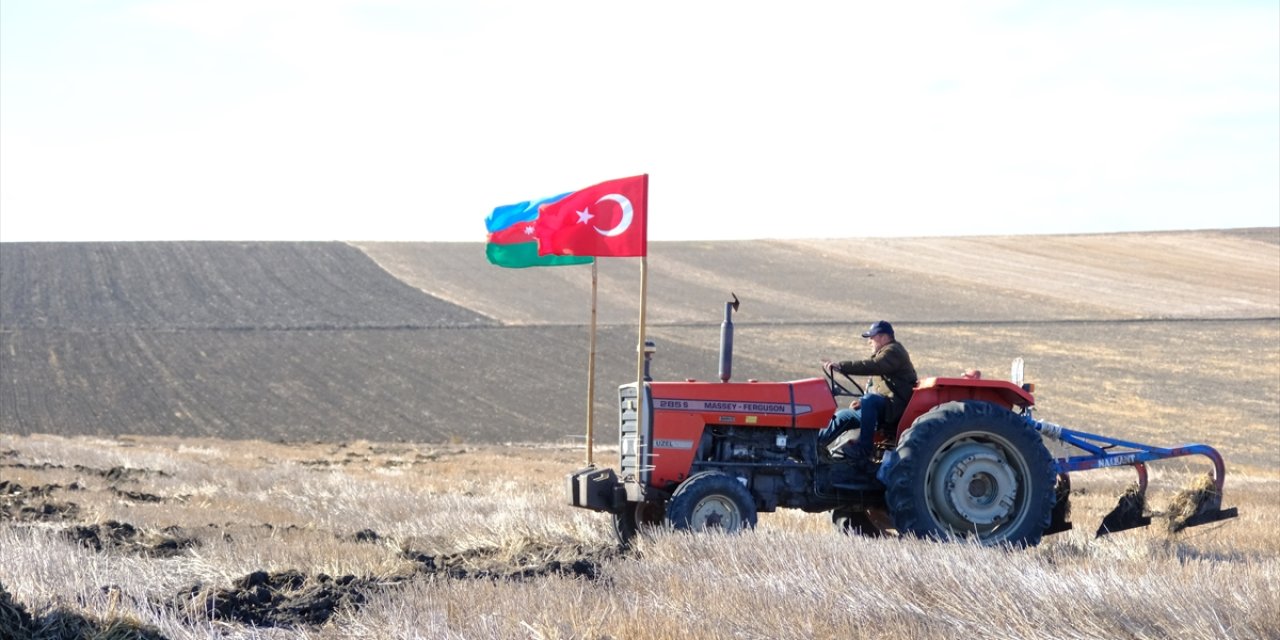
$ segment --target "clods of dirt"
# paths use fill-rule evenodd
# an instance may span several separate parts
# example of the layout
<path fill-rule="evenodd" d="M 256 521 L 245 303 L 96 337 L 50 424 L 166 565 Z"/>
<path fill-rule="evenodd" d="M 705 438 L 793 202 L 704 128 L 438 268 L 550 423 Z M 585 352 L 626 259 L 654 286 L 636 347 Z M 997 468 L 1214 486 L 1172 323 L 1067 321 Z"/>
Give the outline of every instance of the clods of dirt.
<path fill-rule="evenodd" d="M 8 497 L 48 497 L 54 490 L 63 489 L 74 491 L 82 490 L 83 488 L 78 482 L 74 482 L 66 486 L 59 484 L 48 484 L 25 487 L 18 483 L 10 481 L 0 481 L 0 499 Z"/>
<path fill-rule="evenodd" d="M 36 521 L 69 520 L 79 519 L 80 509 L 78 504 L 73 502 L 44 502 L 37 506 L 22 506 L 16 513 L 12 514 L 12 519 L 20 521 Z"/>
<path fill-rule="evenodd" d="M 106 480 L 116 482 L 135 479 L 146 475 L 149 471 L 142 469 L 117 466 L 104 471 L 99 472 Z"/>
<path fill-rule="evenodd" d="M 197 584 L 177 594 L 169 603 L 191 620 L 223 620 L 261 627 L 291 627 L 323 625 L 339 612 L 356 610 L 371 597 L 420 576 L 437 576 L 449 579 L 525 580 L 547 575 L 569 575 L 592 579 L 598 578 L 600 561 L 617 552 L 610 548 L 592 550 L 540 548 L 509 558 L 498 549 L 481 549 L 439 556 L 404 550 L 402 556 L 414 562 L 413 569 L 378 577 L 347 575 L 335 578 L 324 574 L 310 576 L 295 570 L 253 572 L 234 581 L 229 588 L 217 589 Z"/>
<path fill-rule="evenodd" d="M 119 618 L 101 621 L 61 607 L 57 608 L 42 616 L 31 615 L 22 604 L 14 600 L 0 582 L 0 640 L 81 640 L 86 639 L 117 640 L 167 640 L 158 630 L 131 619 Z"/>
<path fill-rule="evenodd" d="M 113 521 L 108 521 L 102 524 L 88 525 L 76 525 L 63 530 L 62 536 L 94 551 L 118 550 L 147 557 L 172 557 L 197 544 L 197 540 L 186 535 L 180 527 L 168 527 L 160 531 L 143 531 L 130 524 Z"/>
<path fill-rule="evenodd" d="M 417 563 L 419 573 L 438 575 L 456 579 L 478 579 L 525 580 L 552 575 L 574 576 L 592 580 L 599 578 L 599 568 L 604 559 L 615 555 L 619 552 L 613 546 L 589 550 L 578 545 L 568 550 L 536 545 L 515 554 L 497 548 L 479 548 L 452 554 L 431 555 L 407 549 L 402 552 L 402 557 Z"/>
<path fill-rule="evenodd" d="M 105 470 L 78 464 L 69 466 L 45 462 L 36 464 L 20 463 L 7 463 L 0 466 L 32 470 L 60 470 L 71 469 L 77 472 L 100 476 L 109 481 L 117 482 L 127 480 L 131 480 L 150 475 L 156 475 L 162 477 L 171 476 L 166 472 L 157 470 L 117 466 Z"/>
<path fill-rule="evenodd" d="M 33 619 L 21 603 L 14 601 L 1 582 L 0 584 L 0 640 L 5 640 L 31 637 Z"/>
<path fill-rule="evenodd" d="M 1176 533 L 1186 528 L 1188 522 L 1195 516 L 1221 508 L 1222 497 L 1212 475 L 1204 474 L 1194 479 L 1189 485 L 1174 496 L 1168 509 L 1164 515 L 1167 522 L 1167 528 L 1170 533 Z"/>
<path fill-rule="evenodd" d="M 136 502 L 160 503 L 165 499 L 160 496 L 144 492 L 122 490 L 116 487 L 111 487 L 111 491 L 122 498 Z"/>
<path fill-rule="evenodd" d="M 26 487 L 13 481 L 0 481 L 0 520 L 33 521 L 44 521 L 73 519 L 79 516 L 79 506 L 73 502 L 60 502 L 35 499 L 48 497 L 55 489 L 79 490 L 81 487 L 76 483 L 66 487 L 55 484 Z"/>
<path fill-rule="evenodd" d="M 371 529 L 366 528 L 357 532 L 350 537 L 355 542 L 362 542 L 375 543 L 382 539 L 380 535 Z"/>
<path fill-rule="evenodd" d="M 333 578 L 325 574 L 309 577 L 293 569 L 270 573 L 263 571 L 254 572 L 236 580 L 229 589 L 210 589 L 198 584 L 177 595 L 174 604 L 190 618 L 233 621 L 258 627 L 290 627 L 322 625 L 340 611 L 355 608 L 364 603 L 368 594 L 386 587 L 386 583 L 370 578 L 360 578 L 349 575 Z"/>

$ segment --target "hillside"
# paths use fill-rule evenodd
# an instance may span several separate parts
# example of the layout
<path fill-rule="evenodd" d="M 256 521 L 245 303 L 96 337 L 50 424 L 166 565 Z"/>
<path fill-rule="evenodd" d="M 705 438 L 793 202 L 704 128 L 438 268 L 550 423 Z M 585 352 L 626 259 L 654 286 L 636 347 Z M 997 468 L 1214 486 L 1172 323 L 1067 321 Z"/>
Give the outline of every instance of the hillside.
<path fill-rule="evenodd" d="M 1275 318 L 1280 312 L 1280 228 L 1246 230 L 1065 236 L 933 238 L 654 243 L 650 248 L 648 318 L 651 324 L 719 322 L 721 304 L 732 291 L 749 303 L 742 322 L 793 323 L 867 321 L 882 317 L 910 323 L 1179 318 Z M 574 324 L 589 321 L 590 268 L 496 270 L 484 261 L 482 252 L 473 244 L 359 243 L 366 253 L 399 279 L 430 294 L 512 325 Z M 635 325 L 638 316 L 639 278 L 638 260 L 602 260 L 599 269 L 599 323 Z"/>
<path fill-rule="evenodd" d="M 425 295 L 391 277 L 355 248 L 339 243 L 284 243 L 160 242 L 148 243 L 0 243 L 0 330 L 43 329 L 70 331 L 154 330 L 171 331 L 210 330 L 271 330 L 465 326 L 491 323 L 473 312 Z"/>
<path fill-rule="evenodd" d="M 488 266 L 479 243 L 172 243 L 27 244 L 0 243 L 0 430 L 16 434 L 161 435 L 291 440 L 547 441 L 578 437 L 584 430 L 591 272 L 589 267 L 511 270 Z M 1040 404 L 1047 419 L 1157 440 L 1209 438 L 1250 465 L 1280 466 L 1280 228 L 1243 230 L 1082 236 L 652 243 L 649 256 L 648 335 L 659 344 L 653 367 L 655 377 L 715 379 L 719 325 L 730 291 L 740 297 L 734 378 L 791 379 L 816 375 L 819 358 L 860 355 L 856 331 L 878 317 L 893 320 L 923 375 L 947 374 L 972 366 L 1003 376 L 1010 358 L 1021 355 L 1041 387 Z M 635 376 L 640 260 L 602 260 L 599 269 L 596 430 L 603 443 L 614 439 L 613 388 Z"/>

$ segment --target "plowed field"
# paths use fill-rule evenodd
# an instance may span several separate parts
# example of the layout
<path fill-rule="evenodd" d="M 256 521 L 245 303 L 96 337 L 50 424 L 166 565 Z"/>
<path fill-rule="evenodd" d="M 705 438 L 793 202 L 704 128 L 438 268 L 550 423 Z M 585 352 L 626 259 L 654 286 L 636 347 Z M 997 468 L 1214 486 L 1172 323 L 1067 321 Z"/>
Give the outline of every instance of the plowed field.
<path fill-rule="evenodd" d="M 489 266 L 477 243 L 160 243 L 4 244 L 0 256 L 0 431 L 22 434 L 159 435 L 290 440 L 544 441 L 580 438 L 585 426 L 591 274 L 590 267 L 512 270 Z M 1233 463 L 1280 467 L 1280 229 L 1076 236 L 690 243 L 654 243 L 648 259 L 647 333 L 657 344 L 654 377 L 716 379 L 719 325 L 730 291 L 739 297 L 734 379 L 790 379 L 817 375 L 820 357 L 857 357 L 865 349 L 855 334 L 876 318 L 893 320 L 922 375 L 950 375 L 972 366 L 1003 378 L 1011 357 L 1022 356 L 1038 389 L 1041 417 L 1072 426 L 1168 444 L 1204 439 L 1220 447 Z M 635 377 L 640 260 L 615 258 L 600 261 L 595 419 L 598 441 L 614 441 L 614 387 Z"/>

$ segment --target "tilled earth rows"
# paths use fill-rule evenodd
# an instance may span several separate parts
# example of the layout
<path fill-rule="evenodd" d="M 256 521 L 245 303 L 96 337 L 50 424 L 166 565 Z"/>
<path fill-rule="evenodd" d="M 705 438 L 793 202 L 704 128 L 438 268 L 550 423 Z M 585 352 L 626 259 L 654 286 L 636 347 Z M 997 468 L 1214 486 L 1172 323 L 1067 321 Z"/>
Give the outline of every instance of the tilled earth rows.
<path fill-rule="evenodd" d="M 348 543 L 377 545 L 392 554 L 396 570 L 376 575 L 335 575 L 291 569 L 256 570 L 225 583 L 199 582 L 133 606 L 168 609 L 190 625 L 216 620 L 255 627 L 313 627 L 323 625 L 339 612 L 359 609 L 372 595 L 391 592 L 415 580 L 530 580 L 555 574 L 598 580 L 602 561 L 620 553 L 613 546 L 555 548 L 534 544 L 513 557 L 507 550 L 482 546 L 451 553 L 432 553 L 388 540 L 370 528 L 351 534 L 332 534 Z M 187 502 L 191 495 L 164 496 L 138 488 L 139 480 L 167 477 L 165 471 L 119 466 L 103 469 L 81 465 L 35 464 L 14 461 L 19 452 L 0 451 L 0 477 L 20 470 L 29 476 L 52 473 L 78 476 L 72 483 L 24 483 L 0 479 L 0 525 L 52 527 L 58 537 L 96 553 L 151 559 L 176 558 L 210 540 L 230 541 L 235 535 L 260 536 L 275 529 L 294 530 L 296 525 L 228 523 L 197 528 L 177 526 L 148 527 L 115 520 L 92 522 L 93 514 L 82 504 L 109 501 L 150 504 Z M 164 638 L 158 631 L 128 619 L 101 620 L 62 606 L 36 614 L 25 607 L 0 585 L 0 638 L 70 638 L 93 637 Z M 307 461 L 311 467 L 340 466 L 350 459 Z M 98 585 L 103 593 L 121 598 L 117 586 Z"/>

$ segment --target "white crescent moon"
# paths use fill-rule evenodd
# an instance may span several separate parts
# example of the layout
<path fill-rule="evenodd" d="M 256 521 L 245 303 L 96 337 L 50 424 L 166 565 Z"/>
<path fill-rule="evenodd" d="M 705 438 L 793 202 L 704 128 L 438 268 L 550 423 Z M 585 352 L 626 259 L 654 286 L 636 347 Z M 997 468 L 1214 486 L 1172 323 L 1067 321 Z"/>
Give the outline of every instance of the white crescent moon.
<path fill-rule="evenodd" d="M 627 231 L 633 220 L 633 208 L 631 203 L 628 198 L 619 194 L 609 194 L 600 198 L 596 204 L 608 200 L 616 202 L 622 208 L 622 217 L 618 224 L 612 229 L 602 229 L 598 227 L 594 227 L 597 232 L 603 236 L 608 237 L 615 237 Z"/>

